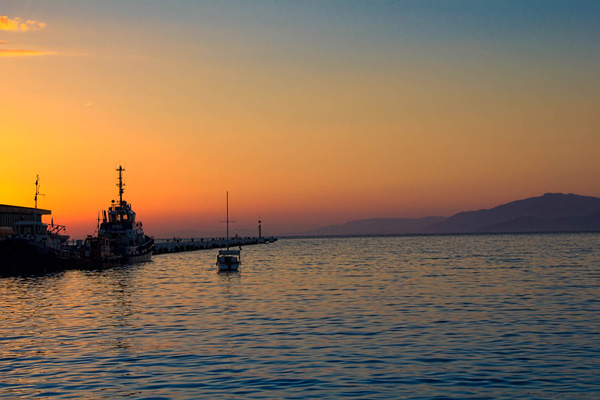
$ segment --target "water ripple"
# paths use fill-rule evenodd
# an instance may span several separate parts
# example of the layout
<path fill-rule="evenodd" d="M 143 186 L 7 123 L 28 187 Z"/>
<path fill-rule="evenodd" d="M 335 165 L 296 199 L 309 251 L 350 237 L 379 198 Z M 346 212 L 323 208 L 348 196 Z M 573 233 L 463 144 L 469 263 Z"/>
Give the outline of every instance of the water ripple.
<path fill-rule="evenodd" d="M 600 287 L 600 260 L 597 255 L 598 234 L 493 235 L 281 240 L 277 244 L 244 248 L 244 269 L 238 273 L 218 274 L 214 269 L 214 250 L 156 256 L 153 262 L 101 271 L 72 271 L 36 277 L 9 277 L 0 279 L 3 322 L 0 328 L 0 398 L 185 399 L 194 398 L 229 399 L 328 399 L 351 398 L 388 399 L 600 399 L 600 302 L 596 296 Z"/>

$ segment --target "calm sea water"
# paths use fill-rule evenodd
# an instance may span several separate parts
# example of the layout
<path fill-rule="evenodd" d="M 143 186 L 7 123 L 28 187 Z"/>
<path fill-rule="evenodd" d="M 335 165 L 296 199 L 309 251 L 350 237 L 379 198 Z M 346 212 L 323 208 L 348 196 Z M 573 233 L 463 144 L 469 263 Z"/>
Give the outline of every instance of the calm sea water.
<path fill-rule="evenodd" d="M 377 399 L 600 399 L 600 234 L 548 234 L 356 238 L 281 240 L 277 243 L 244 248 L 241 273 L 216 273 L 214 250 L 156 256 L 150 263 L 98 271 L 69 271 L 45 276 L 0 278 L 0 396 L 7 398 L 51 398 L 281 399 L 348 398 Z"/>

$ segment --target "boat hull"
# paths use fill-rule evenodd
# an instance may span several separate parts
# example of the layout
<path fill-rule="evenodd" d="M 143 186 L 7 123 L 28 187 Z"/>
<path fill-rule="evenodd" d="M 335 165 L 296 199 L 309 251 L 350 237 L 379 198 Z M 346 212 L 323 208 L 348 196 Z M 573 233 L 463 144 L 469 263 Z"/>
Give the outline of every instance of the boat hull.
<path fill-rule="evenodd" d="M 142 245 L 136 246 L 130 246 L 118 247 L 114 249 L 114 253 L 120 256 L 122 263 L 128 264 L 151 261 L 152 256 L 154 249 L 154 239 L 150 237 L 146 236 L 146 241 Z"/>
<path fill-rule="evenodd" d="M 219 263 L 216 265 L 218 265 L 219 271 L 238 271 L 240 266 L 239 263 L 228 264 L 224 263 L 223 264 Z"/>
<path fill-rule="evenodd" d="M 82 260 L 77 254 L 70 253 L 66 250 L 47 248 L 36 243 L 24 240 L 12 239 L 0 240 L 0 273 L 4 274 L 39 273 L 49 272 L 80 267 Z"/>
<path fill-rule="evenodd" d="M 114 255 L 106 256 L 87 256 L 83 255 L 80 248 L 68 248 L 58 249 L 46 248 L 38 243 L 34 243 L 17 239 L 0 240 L 0 275 L 10 275 L 33 274 L 47 273 L 61 271 L 71 269 L 101 269 L 113 267 L 119 264 L 122 258 Z"/>
<path fill-rule="evenodd" d="M 144 254 L 127 256 L 123 256 L 122 261 L 122 263 L 129 264 L 144 262 L 151 261 L 152 257 L 152 250 L 148 253 Z"/>

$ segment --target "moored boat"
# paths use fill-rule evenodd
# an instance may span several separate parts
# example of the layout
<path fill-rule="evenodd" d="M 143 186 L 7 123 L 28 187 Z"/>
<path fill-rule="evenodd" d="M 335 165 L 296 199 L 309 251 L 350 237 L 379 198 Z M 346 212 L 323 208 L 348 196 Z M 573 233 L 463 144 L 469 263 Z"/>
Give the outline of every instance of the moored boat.
<path fill-rule="evenodd" d="M 131 263 L 150 261 L 151 259 L 154 247 L 154 239 L 144 234 L 141 222 L 136 222 L 136 214 L 132 209 L 132 205 L 123 200 L 124 188 L 122 174 L 125 170 L 119 165 L 118 172 L 119 201 L 113 200 L 111 205 L 108 210 L 103 211 L 103 218 L 98 230 L 98 238 L 104 239 L 108 240 L 111 252 L 120 257 L 122 262 Z"/>
<path fill-rule="evenodd" d="M 3 272 L 17 273 L 26 272 L 37 272 L 74 267 L 81 264 L 81 255 L 77 247 L 68 245 L 69 236 L 65 234 L 65 226 L 44 223 L 37 219 L 37 198 L 39 194 L 39 177 L 36 177 L 36 188 L 35 197 L 34 220 L 30 221 L 20 221 L 15 224 L 15 231 L 7 234 L 0 242 L 0 256 Z"/>
<path fill-rule="evenodd" d="M 60 233 L 59 229 L 64 229 L 64 227 L 55 225 L 51 227 L 44 223 L 36 221 L 21 221 L 16 224 L 16 231 L 0 242 L 0 254 L 6 267 L 14 272 L 22 268 L 26 271 L 59 269 L 77 266 L 81 260 L 80 253 L 76 247 L 67 245 L 68 236 Z"/>

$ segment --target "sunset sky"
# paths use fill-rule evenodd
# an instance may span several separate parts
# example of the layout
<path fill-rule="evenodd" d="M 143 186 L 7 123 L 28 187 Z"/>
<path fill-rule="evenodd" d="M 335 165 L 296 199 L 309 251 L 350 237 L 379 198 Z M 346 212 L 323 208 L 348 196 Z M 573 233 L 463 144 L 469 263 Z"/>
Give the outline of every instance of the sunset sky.
<path fill-rule="evenodd" d="M 362 218 L 444 216 L 553 192 L 600 196 L 600 1 L 554 1 L 550 0 L 446 1 L 411 0 L 399 1 L 55 1 L 2 0 L 0 7 L 0 132 L 2 139 L 0 203 L 33 207 L 35 175 L 40 174 L 42 196 L 38 206 L 52 210 L 54 222 L 67 225 L 67 233 L 79 238 L 94 231 L 97 216 L 117 195 L 115 170 L 121 163 L 126 170 L 126 199 L 131 202 L 148 235 L 185 229 L 222 231 L 227 189 L 236 229 L 253 229 L 261 216 L 267 234 L 293 233 Z"/>

